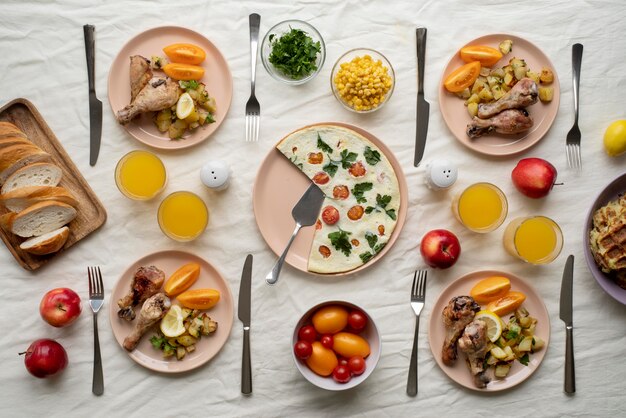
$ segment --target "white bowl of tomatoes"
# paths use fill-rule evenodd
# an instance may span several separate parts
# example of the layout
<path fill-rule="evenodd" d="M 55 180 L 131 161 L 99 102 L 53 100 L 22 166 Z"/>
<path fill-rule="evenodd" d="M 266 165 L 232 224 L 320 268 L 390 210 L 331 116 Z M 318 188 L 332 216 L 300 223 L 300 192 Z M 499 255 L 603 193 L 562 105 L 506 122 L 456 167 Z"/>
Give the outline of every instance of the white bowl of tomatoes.
<path fill-rule="evenodd" d="M 323 389 L 334 391 L 347 390 L 360 384 L 372 373 L 379 360 L 381 352 L 381 342 L 379 332 L 372 318 L 359 306 L 343 301 L 329 301 L 318 304 L 307 311 L 296 324 L 292 338 L 292 352 L 296 366 L 302 375 L 311 383 Z"/>

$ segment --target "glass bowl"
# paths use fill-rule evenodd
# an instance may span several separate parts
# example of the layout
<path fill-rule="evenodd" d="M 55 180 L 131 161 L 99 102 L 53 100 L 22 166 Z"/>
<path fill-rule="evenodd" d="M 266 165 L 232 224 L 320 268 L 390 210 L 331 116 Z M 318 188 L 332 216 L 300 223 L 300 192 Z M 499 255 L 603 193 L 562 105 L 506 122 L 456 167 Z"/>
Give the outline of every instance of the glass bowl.
<path fill-rule="evenodd" d="M 395 84 L 395 75 L 394 70 L 390 63 L 383 54 L 375 50 L 367 48 L 356 48 L 344 53 L 335 63 L 332 70 L 330 80 L 331 88 L 336 99 L 347 109 L 356 113 L 371 113 L 376 111 L 383 107 L 389 100 L 394 90 Z M 374 62 L 381 61 L 383 67 L 388 69 L 387 73 L 391 79 L 391 85 L 382 100 L 373 108 L 365 110 L 358 110 L 348 103 L 342 98 L 338 89 L 334 81 L 341 67 L 341 64 L 350 62 L 357 57 L 362 57 L 368 54 Z"/>
<path fill-rule="evenodd" d="M 262 42 L 261 49 L 261 56 L 263 65 L 269 74 L 277 80 L 289 85 L 300 85 L 314 78 L 320 71 L 325 61 L 326 51 L 324 41 L 319 32 L 312 26 L 306 22 L 298 20 L 285 20 L 272 27 L 266 34 Z M 308 36 L 312 38 L 313 42 L 320 42 L 320 51 L 315 62 L 317 69 L 312 72 L 308 75 L 302 78 L 294 79 L 285 74 L 274 66 L 269 60 L 272 49 L 271 43 L 269 39 L 272 34 L 278 38 L 292 29 L 299 29 L 305 32 Z"/>

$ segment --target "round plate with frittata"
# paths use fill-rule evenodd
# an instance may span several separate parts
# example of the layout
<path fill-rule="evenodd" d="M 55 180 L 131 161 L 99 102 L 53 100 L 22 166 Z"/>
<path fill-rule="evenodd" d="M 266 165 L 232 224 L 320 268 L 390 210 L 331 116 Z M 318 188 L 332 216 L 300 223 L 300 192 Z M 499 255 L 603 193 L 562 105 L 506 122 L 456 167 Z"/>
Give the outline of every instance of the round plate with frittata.
<path fill-rule="evenodd" d="M 407 184 L 399 164 L 389 149 L 373 135 L 359 128 L 347 124 L 331 122 L 306 126 L 287 135 L 269 153 L 259 168 L 254 187 L 253 198 L 255 218 L 263 238 L 277 255 L 282 253 L 296 225 L 290 212 L 312 181 L 318 185 L 326 195 L 317 223 L 313 226 L 302 228 L 287 255 L 286 262 L 299 270 L 319 274 L 339 275 L 353 273 L 373 264 L 389 250 L 397 238 L 406 218 L 408 199 Z"/>

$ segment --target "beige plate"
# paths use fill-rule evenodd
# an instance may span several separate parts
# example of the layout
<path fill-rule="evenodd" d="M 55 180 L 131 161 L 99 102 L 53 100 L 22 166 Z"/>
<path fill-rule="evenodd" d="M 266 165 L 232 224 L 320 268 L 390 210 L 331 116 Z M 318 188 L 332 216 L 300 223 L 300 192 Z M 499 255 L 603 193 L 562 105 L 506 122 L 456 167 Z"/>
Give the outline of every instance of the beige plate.
<path fill-rule="evenodd" d="M 507 34 L 492 34 L 475 39 L 465 45 L 483 45 L 498 48 L 499 43 L 504 40 L 509 39 L 513 41 L 513 47 L 512 52 L 502 58 L 493 68 L 500 68 L 507 64 L 509 59 L 517 57 L 526 61 L 530 69 L 539 73 L 544 66 L 552 69 L 554 76 L 554 81 L 550 86 L 554 87 L 554 97 L 551 103 L 545 104 L 539 101 L 535 104 L 526 108 L 534 121 L 534 125 L 529 131 L 514 135 L 504 135 L 495 133 L 471 140 L 466 134 L 466 128 L 471 119 L 463 100 L 445 89 L 442 82 L 453 71 L 466 63 L 460 59 L 458 50 L 448 63 L 443 73 L 439 88 L 439 102 L 442 115 L 449 129 L 462 144 L 475 151 L 482 154 L 496 156 L 516 154 L 525 150 L 537 143 L 549 130 L 556 117 L 559 106 L 560 90 L 558 77 L 554 66 L 543 52 L 533 44 L 521 38 Z"/>
<path fill-rule="evenodd" d="M 114 114 L 130 103 L 130 85 L 129 76 L 130 56 L 138 54 L 150 59 L 152 55 L 166 57 L 162 49 L 167 46 L 174 43 L 190 43 L 200 46 L 206 53 L 206 59 L 201 65 L 205 70 L 205 74 L 201 82 L 205 82 L 208 93 L 216 99 L 217 107 L 216 122 L 205 127 L 201 127 L 186 133 L 182 140 L 170 140 L 166 133 L 159 132 L 154 123 L 151 114 L 146 114 L 126 125 L 125 129 L 134 137 L 141 142 L 158 149 L 178 149 L 193 146 L 207 139 L 220 125 L 225 118 L 230 106 L 232 97 L 232 77 L 227 62 L 214 44 L 200 34 L 186 28 L 171 26 L 164 26 L 151 29 L 141 33 L 133 38 L 124 45 L 114 60 L 109 73 L 108 86 L 108 98 Z M 166 76 L 161 71 L 153 71 L 155 76 Z"/>
<path fill-rule="evenodd" d="M 233 298 L 227 283 L 216 269 L 209 263 L 203 259 L 193 254 L 181 251 L 170 250 L 153 253 L 143 257 L 131 265 L 121 276 L 111 294 L 109 314 L 111 325 L 114 335 L 122 350 L 128 353 L 131 358 L 142 366 L 155 371 L 167 373 L 176 373 L 185 372 L 201 366 L 213 358 L 220 350 L 227 341 L 233 324 L 234 314 Z M 215 307 L 207 311 L 210 317 L 218 322 L 218 330 L 210 336 L 203 336 L 197 344 L 194 352 L 188 353 L 183 360 L 179 361 L 174 358 L 166 359 L 162 358 L 162 352 L 153 348 L 149 340 L 157 332 L 158 326 L 146 333 L 135 350 L 129 353 L 122 347 L 123 341 L 133 328 L 139 315 L 140 307 L 136 307 L 137 318 L 131 322 L 118 318 L 117 313 L 117 301 L 129 292 L 131 281 L 138 267 L 143 266 L 153 265 L 164 271 L 167 280 L 178 268 L 189 262 L 195 262 L 201 265 L 201 275 L 190 289 L 211 288 L 218 289 L 221 295 L 220 300 Z M 176 303 L 175 299 L 171 302 Z"/>
<path fill-rule="evenodd" d="M 282 253 L 295 227 L 295 223 L 291 214 L 292 209 L 311 183 L 309 179 L 274 147 L 273 147 L 259 168 L 253 189 L 253 201 L 255 218 L 259 229 L 263 237 L 274 253 L 278 255 Z M 388 147 L 376 137 L 364 130 L 348 124 L 335 122 L 326 122 L 307 126 L 300 129 L 321 125 L 332 125 L 350 129 L 364 136 L 379 148 L 389 160 L 396 174 L 399 184 L 401 202 L 396 226 L 387 244 L 379 254 L 367 263 L 353 270 L 329 275 L 336 276 L 354 273 L 370 266 L 379 260 L 392 246 L 398 237 L 406 219 L 408 203 L 408 191 L 405 177 L 400 165 Z M 308 257 L 313 240 L 315 230 L 312 226 L 302 228 L 294 241 L 286 258 L 287 263 L 299 270 L 307 272 Z"/>
<path fill-rule="evenodd" d="M 467 274 L 451 283 L 439 296 L 432 309 L 429 324 L 428 336 L 431 350 L 436 361 L 445 374 L 457 383 L 469 389 L 485 392 L 493 392 L 508 389 L 524 381 L 538 368 L 544 357 L 549 343 L 550 331 L 549 315 L 542 300 L 534 288 L 518 277 L 511 274 L 499 271 L 479 271 Z M 485 389 L 478 389 L 473 382 L 473 378 L 465 361 L 465 355 L 459 352 L 459 356 L 454 366 L 447 366 L 442 362 L 441 354 L 446 332 L 443 322 L 442 315 L 443 309 L 454 296 L 467 295 L 473 286 L 479 281 L 490 276 L 497 276 L 509 277 L 511 284 L 511 290 L 523 292 L 527 297 L 523 305 L 538 322 L 535 334 L 545 341 L 545 348 L 531 355 L 528 366 L 523 365 L 516 360 L 513 365 L 508 376 L 504 379 L 495 379 L 491 373 L 492 380 Z"/>

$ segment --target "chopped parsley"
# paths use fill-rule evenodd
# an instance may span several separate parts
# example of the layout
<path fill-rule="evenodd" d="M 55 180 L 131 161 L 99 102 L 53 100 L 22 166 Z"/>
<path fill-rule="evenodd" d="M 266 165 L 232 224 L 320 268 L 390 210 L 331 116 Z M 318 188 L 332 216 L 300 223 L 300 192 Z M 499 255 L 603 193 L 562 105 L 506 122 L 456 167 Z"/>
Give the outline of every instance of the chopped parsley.
<path fill-rule="evenodd" d="M 345 231 L 341 230 L 334 232 L 328 234 L 328 237 L 336 250 L 343 252 L 345 256 L 350 256 L 352 248 L 349 238 L 350 232 Z"/>
<path fill-rule="evenodd" d="M 332 178 L 335 175 L 338 169 L 338 166 L 332 162 L 332 159 L 330 162 L 323 167 L 323 171 L 324 171 L 330 175 Z"/>
<path fill-rule="evenodd" d="M 378 236 L 377 235 L 373 233 L 368 231 L 367 233 L 366 231 L 365 237 L 371 249 L 372 247 L 372 250 L 375 246 L 378 240 Z"/>
<path fill-rule="evenodd" d="M 368 231 L 365 235 L 366 240 L 367 240 L 369 245 L 372 250 L 359 255 L 359 256 L 364 264 L 377 254 L 385 247 L 386 243 L 377 244 L 378 240 L 378 236 L 373 233 Z"/>
<path fill-rule="evenodd" d="M 518 361 L 522 364 L 526 366 L 528 366 L 529 360 L 529 354 L 527 353 L 525 353 L 522 357 L 518 358 Z"/>
<path fill-rule="evenodd" d="M 160 334 L 151 336 L 150 341 L 154 348 L 157 349 L 166 351 L 171 350 L 175 350 L 175 348 L 171 346 L 168 342 L 166 337 Z"/>
<path fill-rule="evenodd" d="M 185 81 L 181 80 L 180 82 L 179 80 L 179 85 L 182 89 L 189 90 L 196 90 L 199 86 L 199 85 L 198 81 L 194 80 Z"/>
<path fill-rule="evenodd" d="M 364 152 L 364 156 L 368 164 L 373 165 L 375 165 L 382 160 L 379 152 L 375 150 L 373 150 L 368 146 L 367 145 Z"/>
<path fill-rule="evenodd" d="M 376 207 L 369 206 L 365 209 L 365 213 L 369 214 L 373 212 L 373 211 L 380 212 L 384 211 L 392 220 L 396 220 L 396 214 L 395 209 L 386 209 L 387 205 L 391 202 L 391 196 L 387 195 L 382 196 L 379 194 L 377 194 L 376 199 Z"/>
<path fill-rule="evenodd" d="M 271 64 L 278 70 L 287 76 L 292 79 L 300 79 L 307 76 L 317 69 L 316 61 L 318 55 L 321 51 L 321 45 L 319 41 L 315 42 L 306 32 L 300 29 L 290 28 L 290 31 L 283 34 L 279 37 L 275 34 L 270 34 L 269 41 L 272 49 L 268 58 Z"/>
<path fill-rule="evenodd" d="M 370 252 L 366 252 L 359 255 L 359 256 L 363 263 L 365 263 L 370 260 L 373 256 L 374 255 Z"/>
<path fill-rule="evenodd" d="M 345 169 L 349 169 L 352 162 L 356 161 L 357 154 L 353 152 L 349 152 L 346 148 L 340 154 L 340 160 L 333 160 L 328 153 L 329 162 L 322 169 L 329 174 L 332 178 L 336 174 L 339 164 Z"/>
<path fill-rule="evenodd" d="M 333 150 L 327 143 L 323 141 L 321 137 L 318 132 L 317 139 L 317 147 L 323 151 L 327 153 L 331 153 L 334 151 Z"/>
<path fill-rule="evenodd" d="M 367 182 L 363 183 L 358 183 L 351 189 L 351 193 L 353 194 L 356 199 L 357 203 L 364 203 L 368 201 L 363 197 L 364 192 L 372 190 L 373 186 L 374 185 L 370 182 Z"/>

